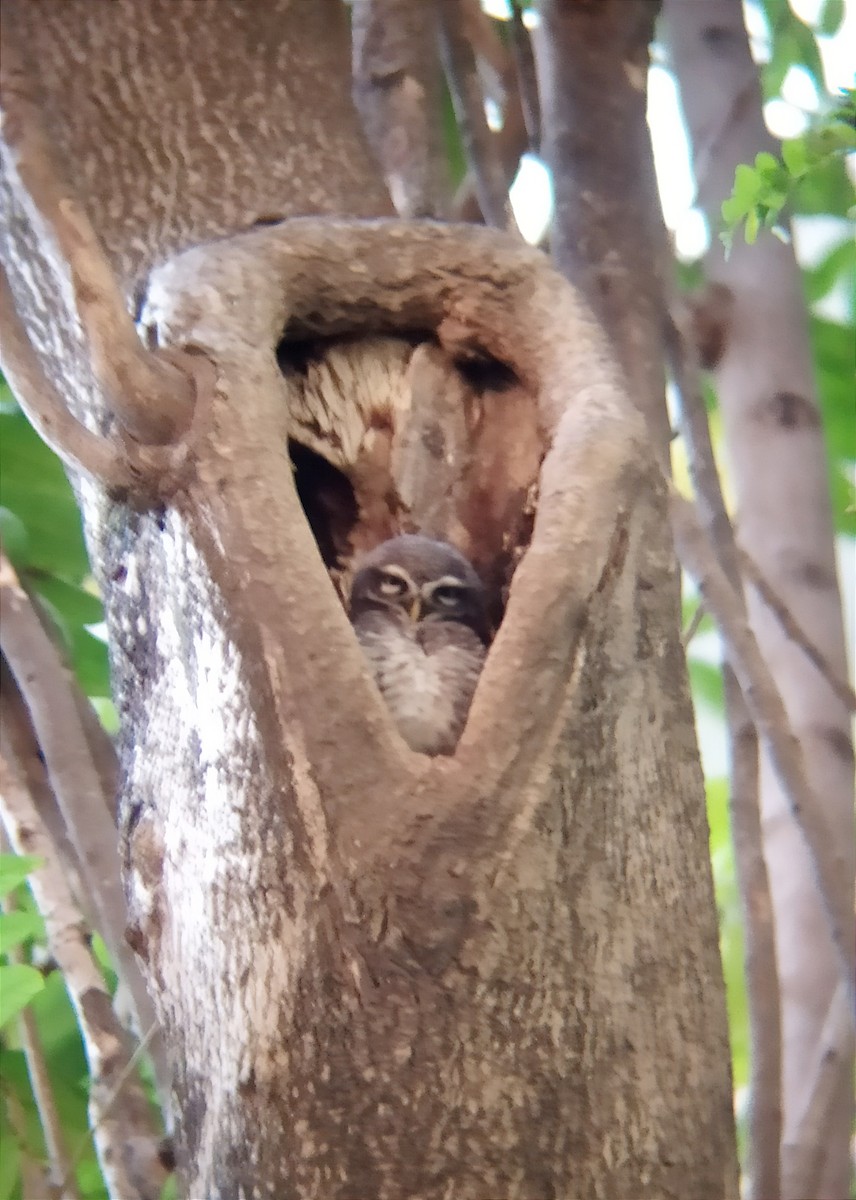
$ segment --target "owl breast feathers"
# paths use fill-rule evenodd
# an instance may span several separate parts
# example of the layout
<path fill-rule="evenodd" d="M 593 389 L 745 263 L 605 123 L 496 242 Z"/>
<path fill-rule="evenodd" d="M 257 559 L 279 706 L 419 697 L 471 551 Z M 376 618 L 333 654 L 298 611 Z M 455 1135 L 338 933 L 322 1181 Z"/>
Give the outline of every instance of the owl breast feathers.
<path fill-rule="evenodd" d="M 432 755 L 453 753 L 462 731 L 486 654 L 487 624 L 484 586 L 467 560 L 449 544 L 414 535 L 402 535 L 381 544 L 364 559 L 353 581 L 349 613 L 359 641 L 381 693 L 404 740 L 415 751 Z"/>

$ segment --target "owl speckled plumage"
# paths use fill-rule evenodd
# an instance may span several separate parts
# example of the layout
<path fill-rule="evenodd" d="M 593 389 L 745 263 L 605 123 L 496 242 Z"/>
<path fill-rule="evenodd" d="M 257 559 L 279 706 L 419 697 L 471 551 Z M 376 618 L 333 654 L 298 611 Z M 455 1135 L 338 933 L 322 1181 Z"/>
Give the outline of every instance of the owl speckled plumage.
<path fill-rule="evenodd" d="M 487 651 L 488 632 L 485 589 L 471 564 L 452 545 L 417 535 L 400 535 L 381 544 L 364 558 L 353 580 L 349 613 L 359 641 L 399 731 L 412 750 L 431 755 L 452 753 L 461 735 Z"/>

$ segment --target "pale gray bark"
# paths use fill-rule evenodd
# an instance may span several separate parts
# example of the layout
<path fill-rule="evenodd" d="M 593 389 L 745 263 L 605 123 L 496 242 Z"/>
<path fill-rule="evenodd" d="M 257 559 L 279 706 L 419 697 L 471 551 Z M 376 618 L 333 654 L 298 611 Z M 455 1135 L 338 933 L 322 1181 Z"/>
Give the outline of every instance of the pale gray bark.
<path fill-rule="evenodd" d="M 385 207 L 343 90 L 343 46 L 316 4 L 114 4 L 106 34 L 98 1 L 46 8 L 44 20 L 12 5 L 46 80 L 56 74 L 97 126 L 91 146 L 68 94 L 46 100 L 56 137 L 126 290 L 137 285 L 150 342 L 193 350 L 217 367 L 198 397 L 184 474 L 161 499 L 84 494 L 89 540 L 105 596 L 123 735 L 123 827 L 133 942 L 145 961 L 175 1061 L 180 1149 L 187 1195 L 209 1197 L 515 1197 L 648 1195 L 719 1200 L 736 1196 L 728 1049 L 701 777 L 673 603 L 676 587 L 662 484 L 644 435 L 585 306 L 539 255 L 486 231 L 294 221 L 227 240 L 276 202 L 279 215 Z M 419 521 L 430 500 L 413 465 L 412 430 L 430 421 L 430 398 L 410 420 L 411 341 L 439 343 L 438 372 L 459 376 L 467 422 L 463 432 L 438 408 L 458 454 L 454 508 L 436 516 L 499 588 L 518 566 L 464 736 L 453 759 L 432 761 L 405 748 L 372 684 L 297 497 L 287 439 L 313 444 L 351 485 L 354 511 L 328 549 L 334 569 L 347 570 L 353 547 L 391 522 Z M 99 407 L 85 364 L 58 334 L 49 267 L 24 219 L 7 231 L 15 299 L 49 371 L 69 373 L 72 399 L 86 415 Z M 325 338 L 386 334 L 380 393 L 325 352 Z M 152 89 L 149 135 L 138 121 L 142 84 Z M 154 173 L 169 133 L 170 189 Z M 97 169 L 125 152 L 137 157 L 117 173 Z M 112 128 L 86 97 L 107 94 Z M 109 44 L 88 69 L 84 46 Z"/>
<path fill-rule="evenodd" d="M 734 861 L 743 918 L 744 970 L 751 1044 L 745 1173 L 749 1177 L 745 1200 L 776 1200 L 780 1195 L 780 1152 L 782 1121 L 781 1082 L 781 1007 L 775 947 L 774 914 L 763 847 L 759 797 L 758 765 L 759 733 L 730 661 L 735 651 L 733 639 L 725 638 L 724 692 L 729 743 L 729 804 Z M 745 626 L 746 612 L 738 548 L 721 489 L 702 390 L 702 379 L 695 343 L 678 324 L 671 323 L 668 343 L 671 372 L 680 397 L 680 429 L 686 447 L 700 521 L 732 592 L 734 609 L 741 625 Z M 757 678 L 752 689 L 757 694 L 760 690 Z"/>
<path fill-rule="evenodd" d="M 437 43 L 437 16 L 434 4 L 418 0 L 353 0 L 352 23 L 354 98 L 368 138 L 400 217 L 442 217 L 447 213 L 449 188 L 440 115 L 441 74 Z"/>
<path fill-rule="evenodd" d="M 765 579 L 839 677 L 846 677 L 846 658 L 836 574 L 826 464 L 808 342 L 806 314 L 792 248 L 763 232 L 755 246 L 746 246 L 738 236 L 727 260 L 715 235 L 706 264 L 707 278 L 730 292 L 731 307 L 715 375 L 738 506 L 738 536 Z M 768 755 L 762 755 L 761 778 L 765 844 L 776 916 L 777 953 L 783 998 L 783 1084 L 784 1106 L 783 1194 L 793 1200 L 806 1194 L 805 1156 L 822 1163 L 808 1190 L 821 1200 L 847 1195 L 850 1171 L 849 1134 L 852 1111 L 852 1058 L 836 1055 L 840 1070 L 836 1089 L 825 1089 L 830 1103 L 825 1119 L 804 1127 L 804 1115 L 817 1068 L 819 1040 L 842 973 L 807 851 Z M 699 200 L 716 226 L 721 202 L 730 192 L 736 165 L 777 146 L 764 127 L 757 70 L 751 59 L 739 0 L 665 0 L 668 34 L 694 148 Z M 786 705 L 814 791 L 815 814 L 834 850 L 835 908 L 844 924 L 847 953 L 852 956 L 853 834 L 853 758 L 847 706 L 826 677 L 790 639 L 773 613 L 751 589 L 747 597 L 751 623 Z"/>
<path fill-rule="evenodd" d="M 10 842 L 19 855 L 34 855 L 42 861 L 27 879 L 37 907 L 44 920 L 48 948 L 62 973 L 74 1009 L 89 1067 L 89 1112 L 94 1145 L 109 1194 L 128 1200 L 157 1200 L 166 1177 L 159 1159 L 160 1134 L 139 1079 L 130 1078 L 130 1041 L 114 1012 L 101 969 L 92 952 L 82 919 L 59 864 L 58 856 L 9 747 L 4 744 L 0 767 L 0 817 Z M 52 1160 L 55 1168 L 63 1168 L 62 1183 L 75 1164 L 63 1154 Z M 0 557 L 4 591 L 10 589 L 8 561 Z"/>

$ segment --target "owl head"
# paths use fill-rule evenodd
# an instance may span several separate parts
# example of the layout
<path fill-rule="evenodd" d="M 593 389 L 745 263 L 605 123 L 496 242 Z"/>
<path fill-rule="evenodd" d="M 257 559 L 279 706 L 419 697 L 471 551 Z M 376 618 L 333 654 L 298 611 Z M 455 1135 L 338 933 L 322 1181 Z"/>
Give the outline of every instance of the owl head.
<path fill-rule="evenodd" d="M 472 566 L 462 554 L 449 544 L 421 536 L 404 534 L 385 541 L 364 557 L 353 581 L 350 600 L 350 614 L 352 622 L 367 611 L 379 611 L 416 624 L 427 621 L 457 622 L 471 628 L 484 643 L 488 642 L 488 624 L 485 588 Z"/>

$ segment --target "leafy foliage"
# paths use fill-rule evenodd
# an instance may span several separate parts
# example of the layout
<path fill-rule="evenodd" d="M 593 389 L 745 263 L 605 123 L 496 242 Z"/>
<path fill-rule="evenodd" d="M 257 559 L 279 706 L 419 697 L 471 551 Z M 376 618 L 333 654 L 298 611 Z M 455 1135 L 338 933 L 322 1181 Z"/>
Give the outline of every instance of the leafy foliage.
<path fill-rule="evenodd" d="M 0 537 L 24 587 L 37 600 L 40 611 L 49 622 L 84 691 L 91 696 L 109 698 L 110 688 L 107 649 L 104 641 L 89 631 L 103 622 L 103 607 L 91 578 L 76 499 L 59 460 L 37 436 L 11 396 L 4 381 L 0 385 L 0 443 L 3 449 L 3 469 L 0 475 Z"/>
<path fill-rule="evenodd" d="M 734 232 L 743 223 L 744 238 L 750 244 L 755 241 L 761 228 L 780 229 L 779 221 L 784 209 L 788 207 L 800 212 L 834 211 L 836 215 L 856 215 L 853 190 L 848 183 L 843 161 L 845 156 L 856 150 L 856 89 L 844 92 L 841 104 L 802 136 L 783 141 L 780 160 L 768 152 L 758 153 L 753 165 L 742 164 L 737 167 L 732 195 L 722 203 L 722 214 L 726 227 L 721 236 L 726 246 L 730 247 Z M 823 208 L 818 208 L 818 180 L 821 184 Z"/>

